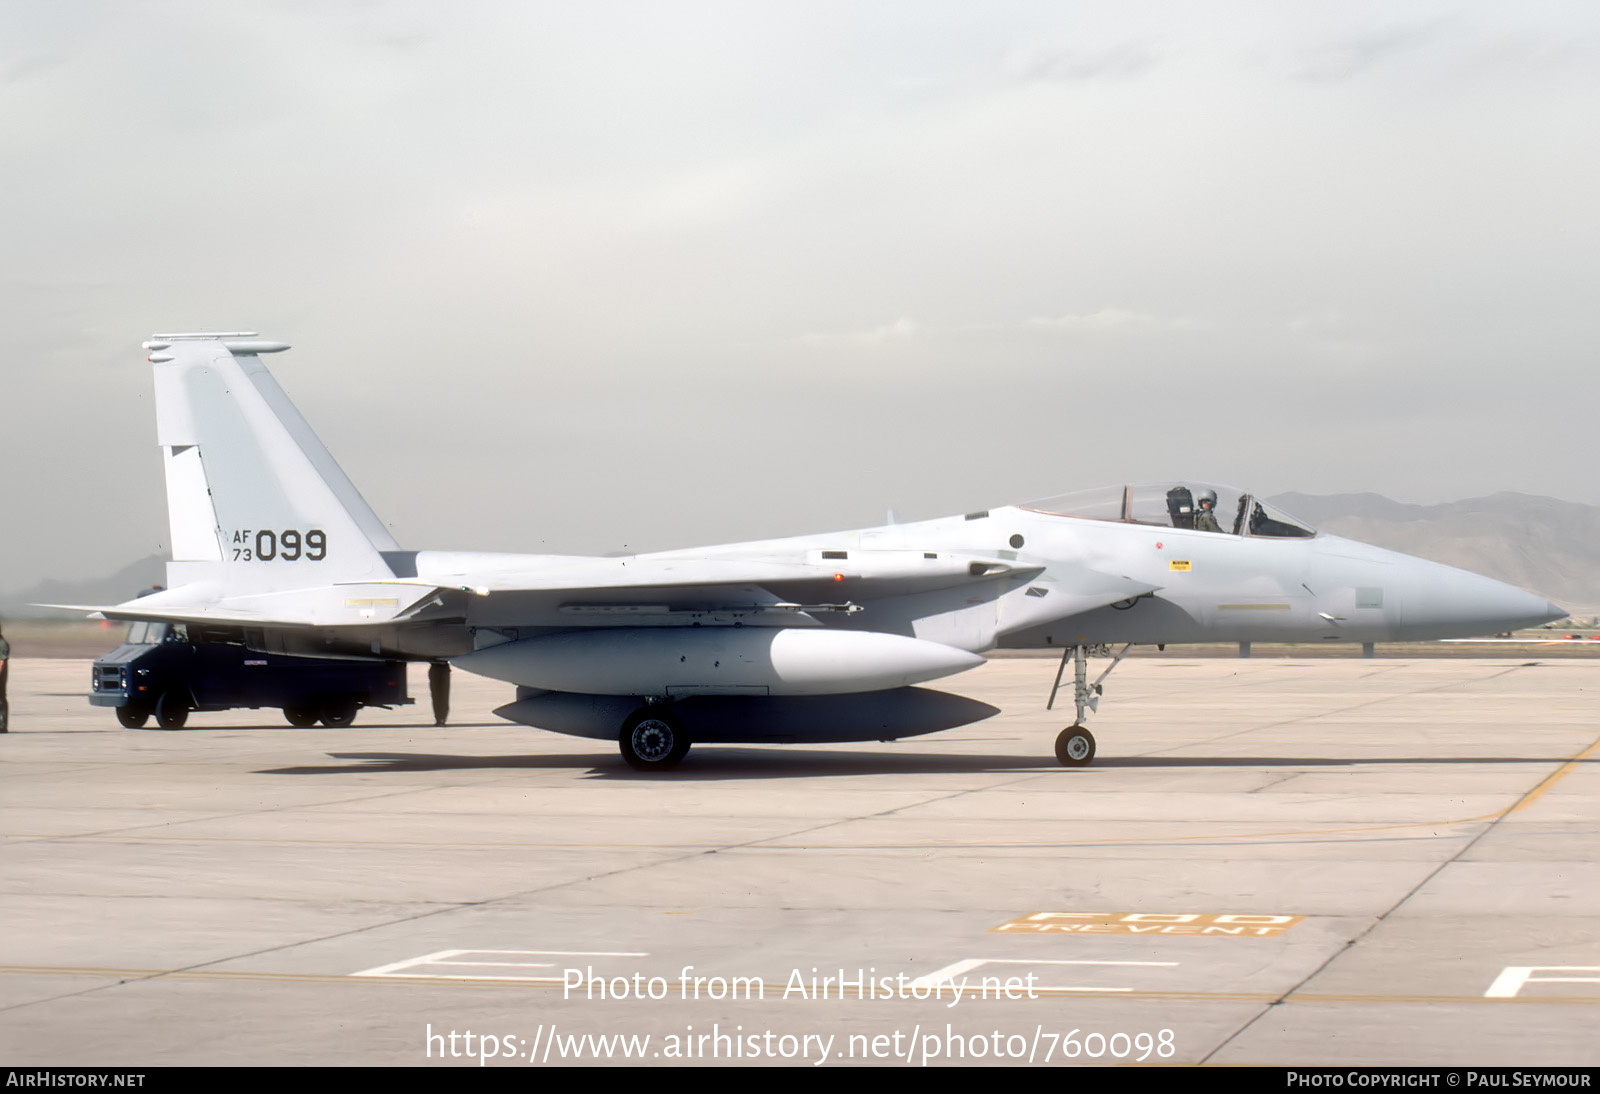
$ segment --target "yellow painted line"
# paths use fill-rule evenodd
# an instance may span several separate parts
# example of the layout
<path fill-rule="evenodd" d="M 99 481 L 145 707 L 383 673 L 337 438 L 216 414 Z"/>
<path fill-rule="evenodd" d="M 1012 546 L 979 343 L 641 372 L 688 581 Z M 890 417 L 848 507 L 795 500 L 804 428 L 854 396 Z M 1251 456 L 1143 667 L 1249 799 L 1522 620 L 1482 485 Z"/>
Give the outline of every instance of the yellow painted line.
<path fill-rule="evenodd" d="M 1531 805 L 1557 782 L 1576 768 L 1577 764 L 1588 758 L 1600 750 L 1600 738 L 1597 738 L 1589 747 L 1567 761 L 1559 768 L 1525 795 L 1513 806 L 1502 815 L 1510 815 Z"/>

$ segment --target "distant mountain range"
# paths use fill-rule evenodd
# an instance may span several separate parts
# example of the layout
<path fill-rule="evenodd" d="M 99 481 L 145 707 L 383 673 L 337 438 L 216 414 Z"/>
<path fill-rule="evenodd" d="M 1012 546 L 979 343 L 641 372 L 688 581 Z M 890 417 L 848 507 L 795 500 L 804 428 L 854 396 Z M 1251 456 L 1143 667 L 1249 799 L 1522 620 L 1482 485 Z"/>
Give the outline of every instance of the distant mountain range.
<path fill-rule="evenodd" d="M 1268 499 L 1292 515 L 1330 533 L 1452 565 L 1493 577 L 1544 596 L 1580 617 L 1600 616 L 1600 507 L 1517 493 L 1507 493 L 1430 506 L 1399 503 L 1377 494 L 1312 495 L 1288 492 Z M 84 581 L 51 580 L 0 598 L 0 610 L 6 615 L 41 614 L 24 606 L 30 603 L 111 603 L 131 598 L 137 591 L 164 580 L 163 558 L 152 555 L 106 577 Z"/>

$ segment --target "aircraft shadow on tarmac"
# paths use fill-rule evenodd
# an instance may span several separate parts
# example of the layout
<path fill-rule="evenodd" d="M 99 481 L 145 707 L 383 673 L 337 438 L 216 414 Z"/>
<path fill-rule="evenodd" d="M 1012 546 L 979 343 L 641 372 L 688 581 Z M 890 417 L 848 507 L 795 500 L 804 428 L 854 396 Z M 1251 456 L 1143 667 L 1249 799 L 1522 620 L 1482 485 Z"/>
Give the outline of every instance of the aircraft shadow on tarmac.
<path fill-rule="evenodd" d="M 1600 765 L 1600 758 L 1572 761 L 1565 757 L 1491 756 L 1477 757 L 1292 757 L 1240 756 L 1198 757 L 1142 756 L 1100 758 L 1095 768 L 1063 768 L 1050 757 L 975 755 L 879 755 L 807 750 L 788 755 L 728 747 L 699 752 L 681 767 L 668 772 L 640 773 L 626 766 L 615 754 L 484 756 L 389 752 L 329 753 L 330 759 L 348 762 L 266 769 L 254 773 L 266 775 L 311 775 L 494 769 L 554 770 L 589 767 L 591 777 L 622 781 L 691 781 L 897 774 L 977 773 L 1051 771 L 1070 777 L 1117 769 L 1290 768 L 1362 767 L 1579 763 Z"/>
<path fill-rule="evenodd" d="M 165 733 L 191 733 L 205 731 L 220 733 L 243 731 L 325 732 L 329 728 L 324 726 L 297 727 L 282 721 L 268 721 L 248 724 L 212 725 L 190 721 L 186 726 L 171 728 L 150 724 L 136 728 L 141 731 Z M 441 728 L 432 724 L 407 721 L 367 721 L 347 726 L 334 727 L 340 732 L 411 730 Z M 506 728 L 505 722 L 451 722 L 447 728 L 453 730 Z M 109 728 L 118 732 L 125 731 L 114 724 Z"/>
<path fill-rule="evenodd" d="M 330 759 L 352 761 L 344 764 L 308 765 L 256 771 L 267 775 L 307 775 L 461 770 L 466 769 L 555 769 L 589 768 L 591 777 L 620 781 L 691 781 L 894 774 L 1036 771 L 1060 769 L 1054 758 L 1033 756 L 1002 757 L 963 755 L 873 755 L 821 752 L 812 749 L 790 756 L 730 747 L 696 753 L 693 759 L 672 771 L 643 773 L 632 769 L 614 752 L 585 755 L 466 756 L 419 753 L 330 753 Z"/>

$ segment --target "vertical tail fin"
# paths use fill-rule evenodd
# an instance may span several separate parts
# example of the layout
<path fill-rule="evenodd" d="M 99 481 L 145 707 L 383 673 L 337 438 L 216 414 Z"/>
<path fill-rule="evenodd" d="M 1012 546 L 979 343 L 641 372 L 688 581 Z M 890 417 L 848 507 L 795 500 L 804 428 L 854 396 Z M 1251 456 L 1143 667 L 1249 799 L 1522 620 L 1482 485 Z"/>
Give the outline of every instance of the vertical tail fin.
<path fill-rule="evenodd" d="M 174 586 L 207 575 L 232 592 L 255 592 L 393 577 L 382 553 L 399 547 L 262 363 L 259 355 L 288 349 L 287 344 L 254 340 L 249 334 L 167 334 L 144 343 L 154 364 L 158 439 L 164 453 L 173 563 L 169 579 Z"/>

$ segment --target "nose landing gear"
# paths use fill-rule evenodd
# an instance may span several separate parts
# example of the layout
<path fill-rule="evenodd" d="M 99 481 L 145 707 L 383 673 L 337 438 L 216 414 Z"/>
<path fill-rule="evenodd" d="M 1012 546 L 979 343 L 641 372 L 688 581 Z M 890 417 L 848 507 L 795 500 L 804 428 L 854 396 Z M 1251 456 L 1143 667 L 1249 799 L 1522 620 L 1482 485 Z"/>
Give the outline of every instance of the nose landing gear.
<path fill-rule="evenodd" d="M 1095 711 L 1103 694 L 1102 682 L 1133 647 L 1129 642 L 1118 651 L 1107 668 L 1090 684 L 1087 680 L 1087 657 L 1091 651 L 1102 654 L 1110 652 L 1107 647 L 1078 645 L 1065 648 L 1046 707 L 1052 710 L 1069 658 L 1074 664 L 1073 694 L 1076 710 L 1075 723 L 1060 732 L 1055 743 L 1055 756 L 1062 765 L 1076 767 L 1087 766 L 1095 757 L 1096 745 L 1094 737 L 1082 724 L 1087 713 Z"/>

